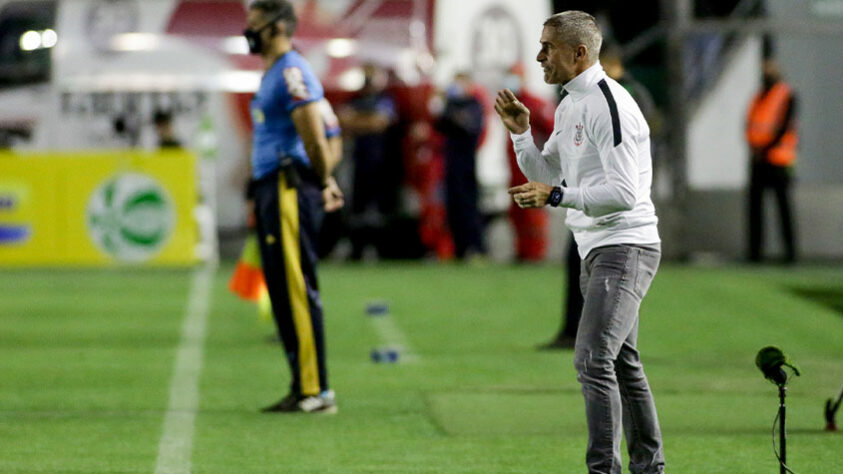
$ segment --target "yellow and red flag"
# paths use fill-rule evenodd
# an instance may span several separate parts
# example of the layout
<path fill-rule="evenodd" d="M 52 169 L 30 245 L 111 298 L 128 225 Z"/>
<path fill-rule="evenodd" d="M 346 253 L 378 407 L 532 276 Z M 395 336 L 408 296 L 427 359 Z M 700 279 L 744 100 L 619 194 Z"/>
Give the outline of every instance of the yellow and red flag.
<path fill-rule="evenodd" d="M 272 308 L 262 269 L 256 232 L 252 232 L 246 239 L 243 250 L 229 281 L 229 290 L 243 299 L 257 303 L 260 319 L 267 320 L 272 320 Z"/>

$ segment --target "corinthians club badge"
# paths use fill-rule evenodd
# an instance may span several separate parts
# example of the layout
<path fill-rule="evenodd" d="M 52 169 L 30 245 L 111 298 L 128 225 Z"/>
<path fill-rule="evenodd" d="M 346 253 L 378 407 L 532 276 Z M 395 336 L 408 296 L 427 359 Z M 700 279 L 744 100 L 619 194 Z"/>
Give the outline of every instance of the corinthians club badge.
<path fill-rule="evenodd" d="M 575 126 L 576 132 L 574 136 L 574 143 L 577 147 L 578 146 L 582 145 L 584 137 L 583 131 L 584 127 L 581 123 L 576 125 Z"/>

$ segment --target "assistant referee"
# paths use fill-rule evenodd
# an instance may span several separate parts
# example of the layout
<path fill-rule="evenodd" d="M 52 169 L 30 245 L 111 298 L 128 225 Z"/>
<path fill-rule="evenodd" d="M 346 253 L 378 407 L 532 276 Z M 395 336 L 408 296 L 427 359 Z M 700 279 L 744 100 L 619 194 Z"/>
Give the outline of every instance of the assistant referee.
<path fill-rule="evenodd" d="M 656 272 L 661 256 L 656 214 L 650 197 L 652 176 L 649 128 L 639 108 L 625 88 L 607 76 L 597 58 L 603 38 L 594 18 L 585 12 L 568 11 L 554 15 L 545 21 L 537 61 L 541 63 L 546 83 L 563 85 L 563 95 L 555 114 L 554 132 L 541 151 L 535 147 L 529 127 L 529 111 L 508 89 L 497 93 L 496 109 L 506 127 L 510 130 L 519 166 L 530 182 L 509 189 L 514 201 L 524 209 L 548 205 L 567 208 L 566 224 L 572 229 L 583 260 L 580 283 L 585 301 L 575 344 L 574 362 L 584 394 L 589 435 L 586 462 L 590 473 L 621 473 L 621 432 L 625 430 L 630 459 L 629 470 L 634 473 L 656 473 L 664 471 L 662 440 L 653 398 L 636 349 L 640 305 Z"/>
<path fill-rule="evenodd" d="M 298 22 L 292 6 L 287 0 L 258 0 L 249 5 L 245 34 L 251 53 L 261 55 L 265 69 L 260 87 L 250 105 L 254 128 L 252 162 L 256 225 L 264 274 L 278 331 L 283 342 L 292 377 L 289 393 L 278 402 L 263 409 L 267 412 L 333 413 L 337 410 L 334 393 L 329 387 L 325 358 L 325 341 L 322 308 L 316 273 L 318 232 L 325 212 L 335 210 L 343 205 L 342 194 L 330 174 L 336 160 L 326 138 L 322 109 L 323 89 L 318 79 L 302 56 L 292 49 L 291 38 Z"/>

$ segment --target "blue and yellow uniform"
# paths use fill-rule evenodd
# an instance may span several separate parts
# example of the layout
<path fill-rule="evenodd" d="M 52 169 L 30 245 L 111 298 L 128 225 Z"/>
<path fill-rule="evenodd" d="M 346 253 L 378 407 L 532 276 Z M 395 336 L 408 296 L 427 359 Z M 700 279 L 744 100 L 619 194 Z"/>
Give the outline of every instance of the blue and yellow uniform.
<path fill-rule="evenodd" d="M 291 116 L 295 108 L 316 101 L 324 101 L 322 85 L 305 60 L 295 51 L 288 51 L 265 74 L 251 105 L 254 130 L 252 160 L 256 222 L 263 270 L 273 309 L 274 317 L 292 373 L 291 393 L 306 396 L 316 395 L 328 390 L 322 308 L 316 274 L 318 232 L 324 215 L 320 180 L 313 169 Z M 319 104 L 325 118 L 326 136 L 339 134 L 338 126 L 331 122 L 330 104 Z"/>

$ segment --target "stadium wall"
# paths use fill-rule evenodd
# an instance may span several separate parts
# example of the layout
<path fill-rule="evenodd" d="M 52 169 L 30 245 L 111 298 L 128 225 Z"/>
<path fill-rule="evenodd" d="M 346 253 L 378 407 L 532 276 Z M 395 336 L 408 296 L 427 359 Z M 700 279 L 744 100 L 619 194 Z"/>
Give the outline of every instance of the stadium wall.
<path fill-rule="evenodd" d="M 685 217 L 684 245 L 692 258 L 738 259 L 745 256 L 747 225 L 746 195 L 748 180 L 748 154 L 742 134 L 746 108 L 760 81 L 761 41 L 760 37 L 749 37 L 740 45 L 727 63 L 716 84 L 690 118 L 687 133 L 688 178 L 689 188 Z M 801 256 L 808 260 L 843 260 L 843 218 L 840 211 L 843 205 L 843 168 L 840 164 L 843 147 L 843 134 L 839 134 L 839 111 L 843 109 L 843 95 L 836 92 L 843 73 L 843 41 L 840 36 L 780 35 L 774 35 L 777 59 L 787 80 L 794 86 L 799 98 L 799 126 L 801 139 L 795 173 L 796 179 L 793 195 L 798 248 Z M 771 193 L 765 203 L 766 255 L 776 256 L 782 253 L 776 212 Z M 769 3 L 773 18 L 810 18 L 818 13 L 811 8 L 802 8 L 792 2 L 774 0 Z"/>

